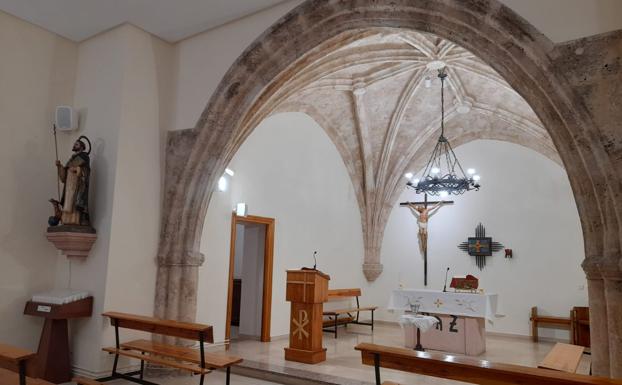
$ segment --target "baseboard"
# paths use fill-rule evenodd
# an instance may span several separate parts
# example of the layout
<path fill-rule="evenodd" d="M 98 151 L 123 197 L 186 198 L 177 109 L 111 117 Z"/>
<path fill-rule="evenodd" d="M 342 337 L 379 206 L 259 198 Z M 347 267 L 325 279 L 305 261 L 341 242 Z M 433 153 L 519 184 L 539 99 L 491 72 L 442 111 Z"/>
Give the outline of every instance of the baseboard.
<path fill-rule="evenodd" d="M 73 376 L 77 376 L 94 379 L 95 378 L 99 378 L 109 376 L 111 372 L 111 369 L 99 371 L 93 371 L 88 369 L 82 368 L 76 366 L 72 366 Z M 122 373 L 140 370 L 140 364 L 130 365 L 118 368 L 118 372 Z"/>

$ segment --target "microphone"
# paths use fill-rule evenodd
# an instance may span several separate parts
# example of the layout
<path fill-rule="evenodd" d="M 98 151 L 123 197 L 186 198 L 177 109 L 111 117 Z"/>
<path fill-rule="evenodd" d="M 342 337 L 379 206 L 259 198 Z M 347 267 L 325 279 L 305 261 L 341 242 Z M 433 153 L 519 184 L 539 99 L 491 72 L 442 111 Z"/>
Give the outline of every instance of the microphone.
<path fill-rule="evenodd" d="M 317 264 L 316 256 L 317 252 L 318 251 L 314 251 L 313 256 L 314 260 L 314 264 L 313 269 L 316 270 Z"/>
<path fill-rule="evenodd" d="M 443 292 L 447 292 L 446 288 L 447 278 L 448 273 L 450 269 L 451 268 L 447 267 L 445 279 L 445 283 L 444 285 Z"/>

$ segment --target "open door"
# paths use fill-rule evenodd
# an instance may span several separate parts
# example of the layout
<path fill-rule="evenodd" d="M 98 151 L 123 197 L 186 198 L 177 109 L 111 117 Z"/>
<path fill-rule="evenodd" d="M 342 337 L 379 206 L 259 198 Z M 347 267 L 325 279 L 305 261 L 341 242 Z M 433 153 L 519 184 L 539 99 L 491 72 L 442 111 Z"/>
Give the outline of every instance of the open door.
<path fill-rule="evenodd" d="M 261 322 L 260 341 L 265 342 L 270 342 L 271 307 L 272 295 L 273 259 L 274 241 L 275 219 L 255 216 L 238 216 L 235 212 L 232 214 L 231 227 L 230 260 L 229 269 L 229 276 L 225 338 L 229 342 L 231 338 L 231 326 L 234 316 L 234 301 L 236 306 L 240 306 L 240 295 L 244 282 L 235 278 L 234 274 L 236 271 L 236 251 L 238 254 L 238 264 L 240 264 L 239 254 L 240 250 L 236 250 L 236 244 L 238 244 L 238 233 L 239 225 L 243 225 L 251 227 L 262 227 L 263 245 L 261 304 Z M 239 311 L 235 315 L 240 316 Z"/>

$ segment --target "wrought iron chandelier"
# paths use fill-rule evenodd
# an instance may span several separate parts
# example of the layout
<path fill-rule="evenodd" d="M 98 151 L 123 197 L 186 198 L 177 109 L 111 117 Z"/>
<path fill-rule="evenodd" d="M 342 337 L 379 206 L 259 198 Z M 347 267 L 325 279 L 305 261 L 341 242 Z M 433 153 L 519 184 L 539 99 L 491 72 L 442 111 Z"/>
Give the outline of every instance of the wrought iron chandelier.
<path fill-rule="evenodd" d="M 438 70 L 441 86 L 441 133 L 436 145 L 420 179 L 413 179 L 408 182 L 407 186 L 414 189 L 418 193 L 423 193 L 431 195 L 440 195 L 441 197 L 451 195 L 459 195 L 471 190 L 479 190 L 480 186 L 479 181 L 480 177 L 475 174 L 475 169 L 467 169 L 468 177 L 465 173 L 456 156 L 448 140 L 444 135 L 444 82 L 447 75 L 444 67 Z"/>

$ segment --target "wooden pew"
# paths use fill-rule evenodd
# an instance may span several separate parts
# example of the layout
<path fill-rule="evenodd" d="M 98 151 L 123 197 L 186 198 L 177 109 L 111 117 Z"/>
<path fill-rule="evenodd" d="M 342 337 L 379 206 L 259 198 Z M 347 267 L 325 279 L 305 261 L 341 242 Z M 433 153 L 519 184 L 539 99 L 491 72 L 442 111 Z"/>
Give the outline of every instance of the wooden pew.
<path fill-rule="evenodd" d="M 567 329 L 571 328 L 571 343 L 572 341 L 573 335 L 571 319 L 570 317 L 566 317 L 544 316 L 538 315 L 537 308 L 535 306 L 531 308 L 531 313 L 530 320 L 532 323 L 532 338 L 534 342 L 538 342 L 538 328 L 540 325 L 557 326 Z"/>
<path fill-rule="evenodd" d="M 569 373 L 551 370 L 499 363 L 494 363 L 489 361 L 438 353 L 420 352 L 408 349 L 365 343 L 361 343 L 354 348 L 360 351 L 363 364 L 375 366 L 375 385 L 391 384 L 391 382 L 381 383 L 380 372 L 381 367 L 429 376 L 483 385 L 622 385 L 622 380 L 617 380 Z"/>
<path fill-rule="evenodd" d="M 334 333 L 334 337 L 337 338 L 337 331 L 339 325 L 355 324 L 371 326 L 372 332 L 374 328 L 374 312 L 377 308 L 377 306 L 360 307 L 359 297 L 361 296 L 361 288 L 352 288 L 350 289 L 338 289 L 328 290 L 328 295 L 329 301 L 333 300 L 342 300 L 350 298 L 356 298 L 356 307 L 352 308 L 339 309 L 335 310 L 327 310 L 323 312 L 323 315 L 329 318 L 323 321 L 323 331 Z M 371 311 L 371 322 L 362 322 L 358 319 L 361 311 Z M 355 312 L 357 316 L 353 316 Z"/>
<path fill-rule="evenodd" d="M 241 358 L 222 354 L 205 352 L 204 343 L 213 343 L 213 332 L 211 326 L 202 324 L 159 319 L 151 317 L 115 312 L 107 312 L 102 315 L 110 318 L 111 323 L 115 329 L 115 346 L 103 348 L 104 351 L 114 354 L 115 358 L 111 375 L 97 380 L 103 382 L 120 378 L 143 384 L 154 384 L 143 380 L 144 370 L 144 361 L 200 375 L 200 384 L 203 384 L 205 375 L 214 369 L 226 369 L 226 384 L 230 384 L 230 367 L 241 362 Z M 181 346 L 158 343 L 147 340 L 137 340 L 121 343 L 119 337 L 119 328 L 138 330 L 162 335 L 187 339 L 199 342 L 199 350 Z M 139 371 L 128 373 L 118 373 L 117 368 L 119 355 L 141 360 L 141 366 Z"/>
<path fill-rule="evenodd" d="M 13 384 L 28 385 L 52 385 L 44 380 L 30 378 L 26 376 L 26 366 L 28 361 L 36 356 L 36 353 L 5 344 L 0 344 L 0 384 L 5 385 Z"/>

